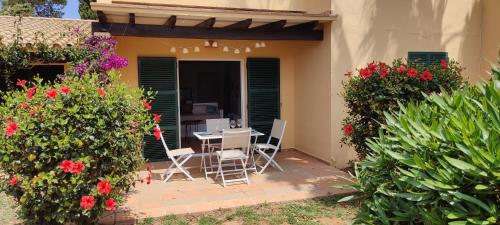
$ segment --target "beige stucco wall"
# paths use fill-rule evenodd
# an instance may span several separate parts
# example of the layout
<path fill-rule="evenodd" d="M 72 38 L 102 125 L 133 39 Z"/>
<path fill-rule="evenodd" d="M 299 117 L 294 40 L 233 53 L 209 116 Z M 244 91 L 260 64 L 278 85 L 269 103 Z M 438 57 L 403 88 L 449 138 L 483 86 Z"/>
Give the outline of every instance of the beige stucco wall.
<path fill-rule="evenodd" d="M 138 87 L 138 70 L 137 57 L 142 56 L 153 56 L 176 57 L 180 60 L 186 60 L 190 59 L 197 60 L 241 60 L 244 68 L 246 64 L 246 58 L 251 57 L 273 57 L 280 58 L 281 66 L 280 88 L 281 102 L 281 118 L 287 121 L 287 128 L 283 142 L 283 148 L 293 148 L 295 145 L 295 99 L 296 94 L 295 90 L 294 67 L 294 50 L 297 45 L 302 45 L 302 42 L 280 42 L 266 41 L 267 48 L 254 49 L 250 54 L 242 53 L 238 54 L 222 52 L 222 46 L 239 47 L 254 46 L 255 41 L 226 41 L 222 40 L 218 41 L 220 47 L 215 49 L 203 47 L 204 40 L 182 39 L 145 38 L 127 37 L 114 37 L 118 40 L 117 53 L 120 55 L 129 59 L 129 66 L 122 70 L 122 80 L 132 87 Z M 169 51 L 171 46 L 180 47 L 189 47 L 200 46 L 200 53 L 195 53 L 192 48 L 188 54 L 183 54 L 178 49 L 177 53 L 170 53 Z M 246 97 L 246 81 L 242 88 Z M 246 69 L 244 69 L 243 74 L 246 80 Z"/>
<path fill-rule="evenodd" d="M 301 11 L 305 11 L 313 13 L 318 13 L 326 11 L 330 9 L 330 0 L 202 0 L 204 1 L 196 0 L 122 0 L 119 2 L 132 2 L 134 3 L 139 2 L 143 3 L 183 5 L 190 6 L 224 7 L 235 8 L 265 9 L 270 10 L 284 10 Z M 98 3 L 108 3 L 112 0 L 97 0 Z"/>
<path fill-rule="evenodd" d="M 482 66 L 481 68 L 482 72 L 490 70 L 490 63 L 494 63 L 498 64 L 497 57 L 498 59 L 500 48 L 500 0 L 483 0 L 483 22 L 482 27 L 483 31 L 482 36 Z"/>

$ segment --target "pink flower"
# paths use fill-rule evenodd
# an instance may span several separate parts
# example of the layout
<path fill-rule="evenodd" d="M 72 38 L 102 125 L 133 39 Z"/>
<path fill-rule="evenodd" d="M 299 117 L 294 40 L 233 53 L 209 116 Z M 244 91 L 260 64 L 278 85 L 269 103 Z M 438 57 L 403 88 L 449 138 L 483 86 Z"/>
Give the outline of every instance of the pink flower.
<path fill-rule="evenodd" d="M 154 135 L 156 139 L 156 140 L 160 140 L 161 138 L 161 130 L 156 127 L 154 127 Z"/>
<path fill-rule="evenodd" d="M 420 78 L 423 80 L 432 80 L 433 77 L 431 73 L 427 71 L 425 71 L 421 74 Z"/>
<path fill-rule="evenodd" d="M 117 209 L 116 208 L 117 205 L 114 199 L 112 198 L 110 198 L 105 201 L 106 209 L 107 210 L 113 211 Z"/>
<path fill-rule="evenodd" d="M 98 193 L 101 194 L 109 194 L 112 188 L 112 185 L 105 179 L 101 181 L 97 184 L 98 189 Z"/>
<path fill-rule="evenodd" d="M 33 96 L 36 92 L 36 87 L 34 86 L 29 89 L 28 90 L 27 94 L 27 98 L 31 100 Z"/>
<path fill-rule="evenodd" d="M 5 133 L 7 137 L 11 137 L 16 131 L 18 127 L 18 125 L 16 121 L 11 121 L 13 122 L 8 123 L 4 129 L 4 133 Z"/>
<path fill-rule="evenodd" d="M 373 63 L 369 63 L 367 68 L 371 73 L 372 71 L 372 73 L 377 71 L 377 66 Z"/>
<path fill-rule="evenodd" d="M 151 110 L 152 108 L 152 106 L 145 100 L 143 100 L 141 101 L 143 105 L 147 110 Z"/>
<path fill-rule="evenodd" d="M 82 208 L 87 209 L 87 210 L 92 208 L 95 204 L 95 201 L 93 196 L 82 196 L 81 198 L 80 205 Z"/>
<path fill-rule="evenodd" d="M 353 126 L 350 124 L 348 124 L 344 126 L 343 130 L 345 135 L 347 136 L 351 136 L 353 132 Z"/>
<path fill-rule="evenodd" d="M 26 85 L 27 81 L 26 80 L 22 80 L 18 79 L 16 85 L 22 87 L 24 87 Z"/>
<path fill-rule="evenodd" d="M 442 70 L 444 70 L 448 69 L 448 64 L 446 60 L 444 59 L 442 59 L 441 62 L 441 66 Z"/>
<path fill-rule="evenodd" d="M 85 167 L 82 161 L 78 160 L 75 164 L 74 162 L 73 165 L 70 169 L 70 172 L 73 173 L 77 173 L 79 176 L 81 173 L 85 168 Z"/>
<path fill-rule="evenodd" d="M 398 67 L 397 69 L 398 73 L 405 73 L 407 71 L 406 67 L 402 66 L 403 67 Z"/>
<path fill-rule="evenodd" d="M 46 97 L 50 99 L 51 99 L 55 98 L 58 94 L 57 89 L 49 89 L 46 93 Z"/>
<path fill-rule="evenodd" d="M 161 116 L 157 114 L 153 113 L 154 121 L 155 119 L 156 123 L 160 123 L 161 119 Z"/>
<path fill-rule="evenodd" d="M 61 170 L 62 170 L 67 173 L 73 171 L 74 164 L 73 161 L 69 160 L 63 160 L 60 164 L 59 166 Z"/>
<path fill-rule="evenodd" d="M 370 77 L 372 74 L 370 70 L 365 68 L 366 69 L 361 69 L 360 71 L 360 75 L 364 78 L 366 79 Z"/>
<path fill-rule="evenodd" d="M 381 78 L 384 79 L 385 79 L 389 72 L 387 68 L 383 67 L 381 70 Z"/>
<path fill-rule="evenodd" d="M 65 95 L 69 94 L 70 93 L 70 89 L 67 87 L 62 87 L 61 89 L 61 93 Z"/>
<path fill-rule="evenodd" d="M 417 72 L 415 68 L 411 67 L 413 68 L 410 68 L 409 72 L 407 74 L 408 77 L 412 77 L 417 76 Z"/>
<path fill-rule="evenodd" d="M 21 180 L 16 177 L 14 177 L 10 179 L 9 182 L 10 186 L 12 186 L 12 187 L 16 185 L 16 184 Z"/>
<path fill-rule="evenodd" d="M 99 88 L 98 91 L 99 96 L 104 97 L 106 94 L 106 92 L 101 88 Z"/>

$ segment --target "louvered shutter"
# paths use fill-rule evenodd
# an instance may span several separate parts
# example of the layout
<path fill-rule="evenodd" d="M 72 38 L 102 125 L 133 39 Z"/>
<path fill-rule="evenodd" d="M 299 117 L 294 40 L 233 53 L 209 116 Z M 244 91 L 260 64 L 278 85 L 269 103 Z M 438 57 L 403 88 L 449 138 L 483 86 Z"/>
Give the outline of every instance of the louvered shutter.
<path fill-rule="evenodd" d="M 138 57 L 139 81 L 139 85 L 146 90 L 150 89 L 158 93 L 152 103 L 152 112 L 161 115 L 161 121 L 160 125 L 168 147 L 172 149 L 178 148 L 178 131 L 177 86 L 177 62 L 176 58 L 162 57 Z M 164 149 L 160 141 L 156 140 L 151 134 L 150 136 L 145 137 L 145 144 L 143 152 L 145 158 L 151 161 L 160 161 L 168 159 Z"/>
<path fill-rule="evenodd" d="M 276 58 L 247 58 L 247 78 L 248 106 L 248 121 L 249 127 L 264 133 L 267 135 L 270 134 L 273 122 L 275 118 L 280 118 L 280 61 Z M 267 141 L 268 136 L 258 138 L 259 142 Z"/>
<path fill-rule="evenodd" d="M 408 55 L 408 61 L 425 66 L 436 65 L 440 64 L 441 60 L 443 59 L 447 60 L 447 52 L 409 52 Z"/>

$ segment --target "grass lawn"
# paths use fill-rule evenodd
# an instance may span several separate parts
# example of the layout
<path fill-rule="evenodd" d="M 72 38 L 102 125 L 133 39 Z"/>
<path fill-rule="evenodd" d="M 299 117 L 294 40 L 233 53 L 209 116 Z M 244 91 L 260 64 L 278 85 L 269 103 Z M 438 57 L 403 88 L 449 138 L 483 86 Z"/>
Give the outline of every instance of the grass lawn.
<path fill-rule="evenodd" d="M 262 224 L 269 225 L 321 225 L 350 224 L 357 211 L 357 203 L 347 204 L 339 204 L 335 201 L 339 198 L 326 197 L 325 198 L 287 203 L 263 204 L 257 206 L 236 208 L 237 209 L 222 209 L 201 214 L 175 215 L 169 215 L 159 218 L 148 218 L 143 220 L 138 224 L 145 225 L 192 225 L 196 224 L 203 225 L 258 225 Z"/>
<path fill-rule="evenodd" d="M 316 199 L 286 203 L 261 204 L 256 206 L 236 208 L 237 209 L 222 209 L 204 213 L 196 214 L 178 215 L 169 215 L 159 218 L 148 218 L 140 221 L 139 225 L 233 225 L 258 225 L 262 224 L 269 225 L 321 225 L 350 224 L 357 211 L 357 207 L 358 203 L 344 204 L 335 203 L 338 198 L 330 197 L 325 197 Z M 16 219 L 14 202 L 3 193 L 0 192 L 0 225 L 10 225 L 19 223 L 20 221 Z"/>

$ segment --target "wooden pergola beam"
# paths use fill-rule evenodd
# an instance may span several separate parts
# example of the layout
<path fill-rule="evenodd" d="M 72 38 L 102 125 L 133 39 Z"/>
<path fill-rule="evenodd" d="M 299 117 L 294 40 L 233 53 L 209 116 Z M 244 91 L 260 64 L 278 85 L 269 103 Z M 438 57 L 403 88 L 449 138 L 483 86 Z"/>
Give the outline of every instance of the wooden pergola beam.
<path fill-rule="evenodd" d="M 252 19 L 245 19 L 229 25 L 228 25 L 223 28 L 232 29 L 248 29 L 250 26 L 252 22 Z"/>
<path fill-rule="evenodd" d="M 107 22 L 107 18 L 103 11 L 97 11 L 97 15 L 98 17 L 99 23 L 104 24 L 108 23 Z"/>
<path fill-rule="evenodd" d="M 175 29 L 177 18 L 177 16 L 173 15 L 171 16 L 170 16 L 164 24 L 165 27 L 173 29 L 174 27 Z"/>
<path fill-rule="evenodd" d="M 129 13 L 129 24 L 133 26 L 135 26 L 135 14 L 133 13 Z"/>
<path fill-rule="evenodd" d="M 280 20 L 278 21 L 277 21 L 265 24 L 252 28 L 252 30 L 282 30 L 286 24 L 287 21 L 285 20 Z"/>
<path fill-rule="evenodd" d="M 214 17 L 207 19 L 200 23 L 196 25 L 195 26 L 195 27 L 208 29 L 212 29 L 216 21 L 216 18 Z"/>
<path fill-rule="evenodd" d="M 300 30 L 313 30 L 319 25 L 319 21 L 310 21 L 308 22 L 302 23 L 290 26 L 285 28 L 286 29 L 293 30 L 291 29 Z"/>
<path fill-rule="evenodd" d="M 147 37 L 172 38 L 205 39 L 245 40 L 323 40 L 323 31 L 319 30 L 308 30 L 286 29 L 275 30 L 265 29 L 233 29 L 213 27 L 212 29 L 209 29 L 197 27 L 192 27 L 176 26 L 175 29 L 165 29 L 165 26 L 161 25 L 156 25 L 136 24 L 134 27 L 127 23 L 114 23 L 109 26 L 105 26 L 98 22 L 92 22 L 92 32 L 100 32 L 104 31 L 108 32 L 113 36 L 124 36 Z"/>

